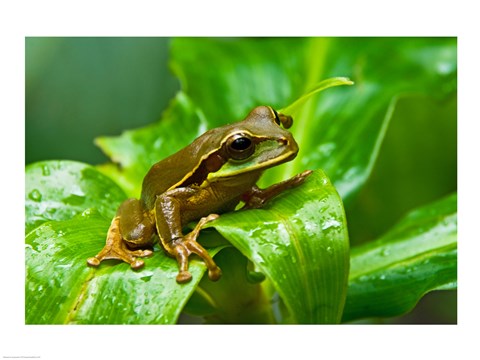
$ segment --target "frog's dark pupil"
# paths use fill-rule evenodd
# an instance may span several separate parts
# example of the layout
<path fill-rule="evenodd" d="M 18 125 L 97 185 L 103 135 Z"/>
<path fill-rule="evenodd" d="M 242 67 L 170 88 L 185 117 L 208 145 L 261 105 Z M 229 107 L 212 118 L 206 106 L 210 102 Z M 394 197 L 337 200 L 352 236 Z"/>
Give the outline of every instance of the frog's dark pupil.
<path fill-rule="evenodd" d="M 249 148 L 251 144 L 251 140 L 248 138 L 244 137 L 240 137 L 240 138 L 235 139 L 231 144 L 232 149 L 239 151 L 245 150 Z"/>

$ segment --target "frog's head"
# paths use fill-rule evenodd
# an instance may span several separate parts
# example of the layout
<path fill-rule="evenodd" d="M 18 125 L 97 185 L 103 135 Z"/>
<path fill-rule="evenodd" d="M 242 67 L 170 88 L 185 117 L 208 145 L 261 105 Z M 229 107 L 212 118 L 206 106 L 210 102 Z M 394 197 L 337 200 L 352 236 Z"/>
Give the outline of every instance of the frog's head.
<path fill-rule="evenodd" d="M 260 106 L 253 109 L 243 121 L 222 127 L 217 129 L 213 135 L 217 138 L 218 146 L 215 156 L 221 158 L 223 163 L 219 169 L 209 173 L 208 178 L 210 182 L 223 178 L 229 178 L 249 172 L 261 171 L 291 160 L 298 154 L 298 146 L 291 133 L 287 129 L 293 124 L 293 119 L 289 116 L 277 113 L 274 109 L 268 106 Z"/>

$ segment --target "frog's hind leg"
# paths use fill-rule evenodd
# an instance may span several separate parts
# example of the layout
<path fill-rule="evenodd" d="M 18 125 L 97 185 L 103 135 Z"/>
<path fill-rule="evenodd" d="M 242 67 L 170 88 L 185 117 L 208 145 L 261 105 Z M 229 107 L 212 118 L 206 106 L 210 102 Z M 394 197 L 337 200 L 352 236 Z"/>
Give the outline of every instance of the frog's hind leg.
<path fill-rule="evenodd" d="M 132 250 L 128 248 L 126 241 L 124 241 L 120 232 L 120 217 L 116 216 L 112 221 L 107 235 L 106 244 L 102 250 L 95 256 L 87 259 L 87 263 L 91 266 L 99 266 L 102 260 L 113 259 L 121 260 L 131 265 L 131 269 L 139 269 L 144 265 L 144 261 L 137 257 L 145 257 L 152 254 L 152 250 Z"/>

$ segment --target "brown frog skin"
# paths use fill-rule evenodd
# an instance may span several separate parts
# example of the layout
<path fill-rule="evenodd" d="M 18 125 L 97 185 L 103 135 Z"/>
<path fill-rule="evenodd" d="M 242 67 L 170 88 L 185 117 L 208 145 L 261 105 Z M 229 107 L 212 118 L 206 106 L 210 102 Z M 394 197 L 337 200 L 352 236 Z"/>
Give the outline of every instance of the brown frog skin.
<path fill-rule="evenodd" d="M 215 282 L 221 277 L 221 271 L 209 254 L 196 240 L 202 227 L 207 223 L 218 218 L 220 214 L 234 210 L 241 200 L 245 203 L 245 208 L 259 208 L 269 199 L 287 189 L 301 184 L 312 171 L 306 171 L 287 180 L 263 189 L 257 188 L 256 183 L 264 170 L 291 160 L 297 155 L 298 147 L 292 135 L 282 127 L 289 128 L 293 121 L 291 117 L 278 113 L 269 106 L 260 106 L 253 109 L 243 121 L 223 126 L 206 132 L 180 151 L 153 165 L 144 178 L 140 200 L 134 199 L 127 199 L 120 205 L 107 233 L 106 245 L 96 256 L 88 259 L 87 263 L 92 266 L 97 266 L 105 259 L 117 259 L 129 263 L 133 269 L 140 269 L 145 263 L 139 258 L 151 255 L 153 246 L 158 237 L 163 248 L 170 256 L 176 258 L 179 266 L 179 272 L 176 278 L 178 283 L 186 283 L 192 278 L 188 271 L 189 255 L 193 253 L 203 259 L 208 269 L 208 277 Z M 185 236 L 182 229 L 191 221 L 198 221 L 194 229 Z"/>

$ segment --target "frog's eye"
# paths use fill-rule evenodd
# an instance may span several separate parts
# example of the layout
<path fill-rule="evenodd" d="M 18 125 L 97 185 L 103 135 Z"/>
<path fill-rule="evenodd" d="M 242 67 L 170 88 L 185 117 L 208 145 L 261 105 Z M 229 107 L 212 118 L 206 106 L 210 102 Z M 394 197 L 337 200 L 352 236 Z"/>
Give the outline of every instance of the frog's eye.
<path fill-rule="evenodd" d="M 255 147 L 254 143 L 249 135 L 243 134 L 235 134 L 228 139 L 226 144 L 226 148 L 228 155 L 232 158 L 236 160 L 242 160 L 247 158 L 253 154 Z"/>

